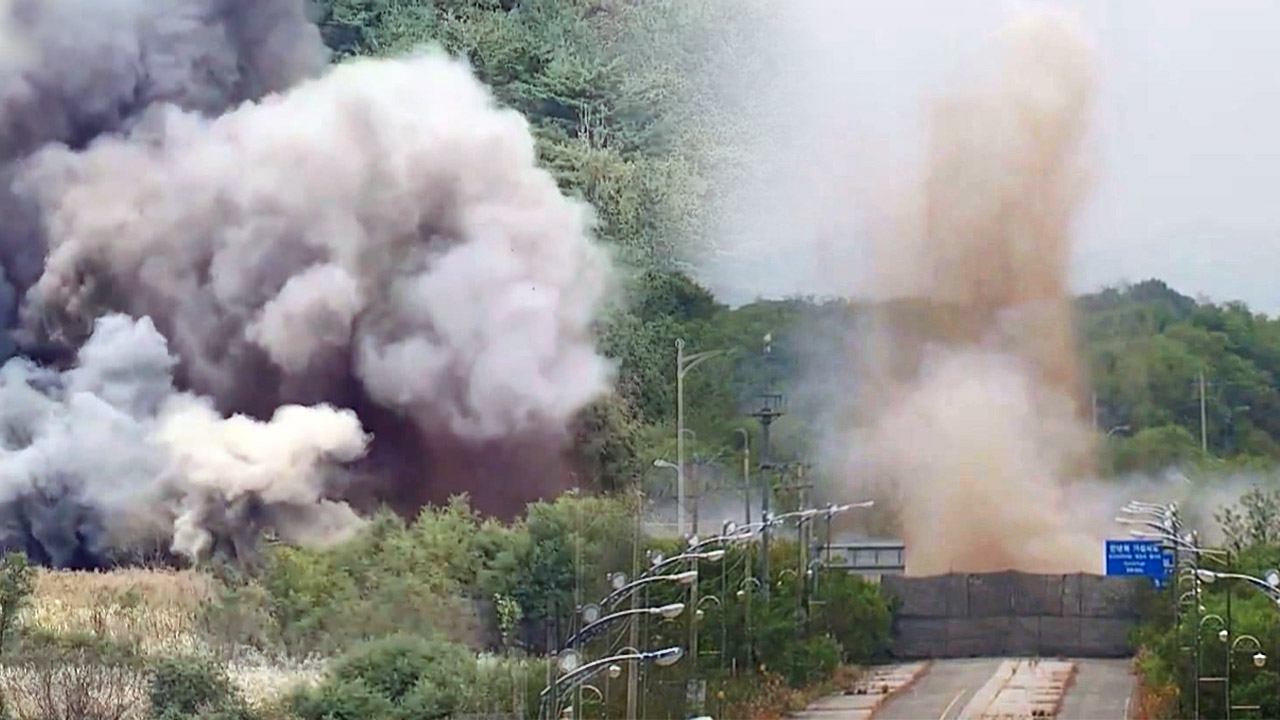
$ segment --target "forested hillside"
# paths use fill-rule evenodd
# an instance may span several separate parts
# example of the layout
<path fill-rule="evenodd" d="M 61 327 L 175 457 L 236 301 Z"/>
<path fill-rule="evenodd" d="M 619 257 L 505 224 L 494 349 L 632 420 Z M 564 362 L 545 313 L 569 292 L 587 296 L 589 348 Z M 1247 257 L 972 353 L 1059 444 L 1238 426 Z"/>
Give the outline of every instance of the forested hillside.
<path fill-rule="evenodd" d="M 728 456 L 741 440 L 735 428 L 755 426 L 743 415 L 770 382 L 777 382 L 794 409 L 782 426 L 783 456 L 802 459 L 818 413 L 805 411 L 815 383 L 787 382 L 817 368 L 824 383 L 838 382 L 842 354 L 849 353 L 857 305 L 797 299 L 726 308 L 690 278 L 688 262 L 708 245 L 718 183 L 751 169 L 734 141 L 745 132 L 743 114 L 724 95 L 727 81 L 760 60 L 751 37 L 763 5 L 702 0 L 659 0 L 637 3 L 620 0 L 317 0 L 315 12 L 336 58 L 400 53 L 430 42 L 467 57 L 502 101 L 526 114 L 538 138 L 541 157 L 566 190 L 588 200 L 599 213 L 599 233 L 622 259 L 628 277 L 602 334 L 602 346 L 619 363 L 618 396 L 599 404 L 581 419 L 577 447 L 584 473 L 605 488 L 618 488 L 650 469 L 653 458 L 674 454 L 674 340 L 684 337 L 690 350 L 732 349 L 733 357 L 715 360 L 686 377 L 686 424 L 697 433 L 692 454 Z M 1198 302 L 1155 280 L 1080 298 L 1079 337 L 1095 389 L 1097 426 L 1107 437 L 1101 464 L 1104 472 L 1158 471 L 1172 464 L 1270 466 L 1280 455 L 1280 419 L 1274 380 L 1280 369 L 1280 321 L 1254 314 L 1241 304 Z M 1198 377 L 1205 377 L 1205 448 L 1202 452 Z M 771 363 L 761 359 L 761 338 L 773 335 Z"/>
<path fill-rule="evenodd" d="M 1081 298 L 1081 343 L 1089 361 L 1097 393 L 1099 428 L 1125 437 L 1113 444 L 1115 470 L 1151 470 L 1179 461 L 1218 464 L 1222 461 L 1257 467 L 1271 465 L 1280 455 L 1280 418 L 1276 385 L 1280 364 L 1280 320 L 1253 313 L 1241 303 L 1198 302 L 1152 280 L 1121 290 L 1111 290 Z M 1204 378 L 1204 445 L 1209 454 L 1202 454 L 1200 375 Z"/>

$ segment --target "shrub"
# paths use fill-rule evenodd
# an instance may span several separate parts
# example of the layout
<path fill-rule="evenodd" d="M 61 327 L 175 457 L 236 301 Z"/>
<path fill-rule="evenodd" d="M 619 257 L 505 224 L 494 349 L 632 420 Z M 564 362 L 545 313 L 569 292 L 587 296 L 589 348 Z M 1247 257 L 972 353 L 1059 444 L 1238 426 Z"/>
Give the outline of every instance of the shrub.
<path fill-rule="evenodd" d="M 530 683 L 531 667 L 523 663 L 490 657 L 479 660 L 464 647 L 447 641 L 396 636 L 363 645 L 336 662 L 325 681 L 318 688 L 296 691 L 288 705 L 303 720 L 341 720 L 348 718 L 363 720 L 425 720 L 474 714 L 487 717 L 530 706 L 529 689 L 537 683 Z"/>
<path fill-rule="evenodd" d="M 840 663 L 842 649 L 834 639 L 825 635 L 809 637 L 805 640 L 793 643 L 791 652 L 787 653 L 789 662 L 788 677 L 793 687 L 800 687 L 829 679 Z"/>
<path fill-rule="evenodd" d="M 814 597 L 820 603 L 815 612 L 817 629 L 831 634 L 842 648 L 844 661 L 863 664 L 882 659 L 887 653 L 890 643 L 892 616 L 888 601 L 877 586 L 853 575 L 838 571 L 832 571 L 821 575 Z"/>
<path fill-rule="evenodd" d="M 477 661 L 465 647 L 440 640 L 428 640 L 405 636 L 394 636 L 359 647 L 336 663 L 327 682 L 315 691 L 301 693 L 295 698 L 294 709 L 304 718 L 335 720 L 357 710 L 364 714 L 361 720 L 371 720 L 397 709 L 402 716 L 417 718 L 446 718 L 460 708 L 468 690 L 476 680 Z"/>
<path fill-rule="evenodd" d="M 0 562 L 0 651 L 2 651 L 12 639 L 14 629 L 19 615 L 30 599 L 34 585 L 34 570 L 29 566 L 25 554 L 18 552 L 10 552 L 5 554 Z"/>
<path fill-rule="evenodd" d="M 209 711 L 230 712 L 239 710 L 245 706 L 223 668 L 203 658 L 181 657 L 161 659 L 154 667 L 150 691 L 150 698 L 153 714 L 158 718 L 165 720 L 191 717 Z"/>
<path fill-rule="evenodd" d="M 301 720 L 392 720 L 397 717 L 395 704 L 362 681 L 343 681 L 334 679 L 315 689 L 296 691 L 290 702 L 291 709 Z"/>
<path fill-rule="evenodd" d="M 365 645 L 341 660 L 334 667 L 333 676 L 341 681 L 362 681 L 383 696 L 393 701 L 400 701 L 425 679 L 440 687 L 462 686 L 474 676 L 476 660 L 463 646 L 439 640 L 427 640 L 406 636 L 397 636 Z M 443 704 L 452 704 L 452 700 L 441 698 Z"/>

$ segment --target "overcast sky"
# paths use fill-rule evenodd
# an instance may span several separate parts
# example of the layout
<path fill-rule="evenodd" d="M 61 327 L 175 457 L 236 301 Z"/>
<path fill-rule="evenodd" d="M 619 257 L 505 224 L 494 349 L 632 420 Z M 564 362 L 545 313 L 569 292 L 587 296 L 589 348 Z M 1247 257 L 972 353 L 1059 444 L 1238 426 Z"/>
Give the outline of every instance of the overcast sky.
<path fill-rule="evenodd" d="M 1034 4 L 993 0 L 796 0 L 795 27 L 779 29 L 787 50 L 779 67 L 785 109 L 793 135 L 769 143 L 778 155 L 792 158 L 767 196 L 750 197 L 742 214 L 724 229 L 726 256 L 704 268 L 703 278 L 729 302 L 797 293 L 856 295 L 870 267 L 865 261 L 866 215 L 857 208 L 912 162 L 922 145 L 924 104 L 961 80 L 1007 19 L 1021 8 L 1052 7 L 1074 11 L 1097 50 L 1098 83 L 1090 148 L 1097 168 L 1089 200 L 1080 215 L 1072 271 L 1073 285 L 1082 292 L 1121 281 L 1159 277 L 1181 292 L 1221 300 L 1241 299 L 1262 312 L 1280 313 L 1280 3 L 1275 0 L 1051 0 Z M 852 241 L 838 248 L 819 244 L 820 228 L 839 228 Z"/>

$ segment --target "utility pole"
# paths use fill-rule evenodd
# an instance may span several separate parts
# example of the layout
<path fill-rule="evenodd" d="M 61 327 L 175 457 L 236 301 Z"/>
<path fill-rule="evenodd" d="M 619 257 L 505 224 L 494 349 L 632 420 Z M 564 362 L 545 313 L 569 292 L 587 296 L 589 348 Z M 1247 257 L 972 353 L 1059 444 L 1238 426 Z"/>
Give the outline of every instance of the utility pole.
<path fill-rule="evenodd" d="M 633 551 L 631 577 L 636 579 L 640 575 L 640 553 L 644 499 L 643 492 L 637 487 L 636 494 L 636 512 L 635 535 L 633 539 Z M 626 720 L 636 720 L 639 662 L 630 662 L 628 666 L 626 705 Z M 645 649 L 639 648 L 639 619 L 631 616 L 628 620 L 629 628 L 629 645 L 635 652 L 641 652 Z M 637 609 L 637 597 L 638 593 L 632 592 L 630 608 L 633 612 Z"/>
<path fill-rule="evenodd" d="M 798 596 L 800 614 L 807 624 L 809 609 L 809 550 L 810 544 L 809 540 L 811 528 L 808 527 L 809 520 L 802 519 L 798 522 L 797 535 L 798 549 L 800 565 L 798 569 L 798 579 L 800 583 L 801 591 Z M 797 467 L 798 478 L 798 511 L 808 510 L 808 504 L 807 491 L 813 487 L 812 482 L 806 482 L 806 467 L 803 463 Z"/>
<path fill-rule="evenodd" d="M 749 433 L 747 429 L 743 428 L 737 428 L 735 432 L 741 434 L 743 438 L 743 455 L 742 460 L 743 482 L 744 504 L 744 523 L 749 526 L 751 522 L 750 481 L 750 456 Z"/>
<path fill-rule="evenodd" d="M 1202 452 L 1207 454 L 1207 432 L 1206 411 L 1205 382 L 1204 373 L 1202 369 L 1198 374 L 1199 386 L 1200 424 Z"/>
<path fill-rule="evenodd" d="M 691 486 L 692 506 L 691 529 L 692 535 L 697 536 L 699 531 L 699 500 L 700 492 L 698 472 L 699 463 L 696 455 L 692 467 Z"/>
<path fill-rule="evenodd" d="M 683 538 L 685 534 L 685 501 L 683 400 L 684 354 L 684 339 L 676 339 L 677 355 L 677 490 L 677 524 L 678 536 Z"/>
<path fill-rule="evenodd" d="M 766 599 L 770 593 L 769 550 L 770 529 L 767 524 L 770 502 L 769 471 L 773 468 L 771 458 L 770 427 L 775 420 L 783 415 L 781 408 L 782 395 L 775 392 L 764 392 L 762 396 L 761 408 L 751 415 L 759 420 L 762 430 L 762 446 L 760 452 L 760 463 L 761 521 L 767 523 L 762 527 L 761 546 L 761 589 Z M 765 335 L 763 354 L 766 363 L 771 361 L 772 333 Z"/>

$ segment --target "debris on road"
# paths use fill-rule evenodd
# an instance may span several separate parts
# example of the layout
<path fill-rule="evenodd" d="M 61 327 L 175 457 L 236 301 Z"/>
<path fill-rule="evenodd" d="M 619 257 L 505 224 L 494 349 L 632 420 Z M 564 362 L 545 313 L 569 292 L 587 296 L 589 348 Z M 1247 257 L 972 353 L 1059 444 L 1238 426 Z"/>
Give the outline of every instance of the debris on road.
<path fill-rule="evenodd" d="M 800 720 L 869 720 L 874 712 L 893 695 L 907 688 L 926 672 L 931 662 L 921 662 L 870 668 L 865 676 L 859 679 L 853 687 L 838 695 L 827 697 L 810 705 L 805 711 L 794 716 Z"/>

